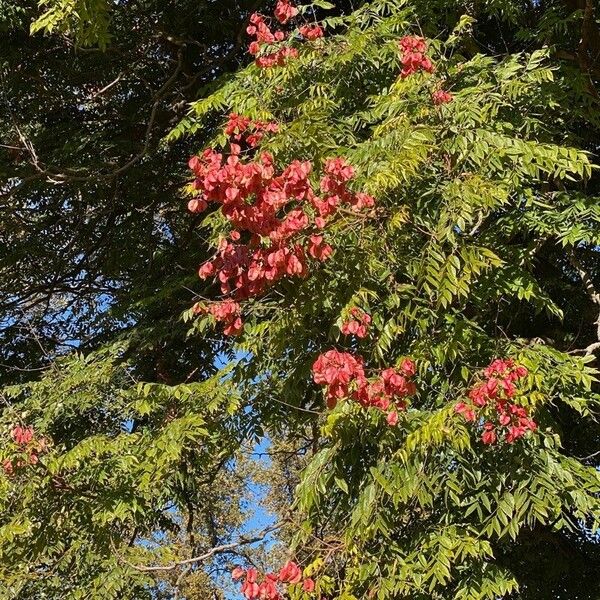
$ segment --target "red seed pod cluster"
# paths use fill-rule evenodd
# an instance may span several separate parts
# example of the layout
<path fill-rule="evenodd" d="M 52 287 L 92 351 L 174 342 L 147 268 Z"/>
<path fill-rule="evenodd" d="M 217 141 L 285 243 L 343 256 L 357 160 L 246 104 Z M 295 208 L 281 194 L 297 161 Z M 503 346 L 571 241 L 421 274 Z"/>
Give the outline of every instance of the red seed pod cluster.
<path fill-rule="evenodd" d="M 283 41 L 287 38 L 287 34 L 280 30 L 273 32 L 267 24 L 264 17 L 258 13 L 254 13 L 250 19 L 250 24 L 246 30 L 249 35 L 254 36 L 256 39 L 251 42 L 248 49 L 249 53 L 256 56 L 255 62 L 258 67 L 267 68 L 277 66 L 284 66 L 289 58 L 297 58 L 299 54 L 297 49 L 288 47 L 281 48 L 276 51 L 261 56 L 257 56 L 264 44 L 270 45 Z"/>
<path fill-rule="evenodd" d="M 221 302 L 211 304 L 206 307 L 199 303 L 195 304 L 193 308 L 193 312 L 198 315 L 205 314 L 209 314 L 214 318 L 216 322 L 223 324 L 223 330 L 226 335 L 235 336 L 239 335 L 243 329 L 243 323 L 241 317 L 241 306 L 236 302 L 230 299 L 227 299 Z"/>
<path fill-rule="evenodd" d="M 453 100 L 453 96 L 450 92 L 443 90 L 438 90 L 432 93 L 432 98 L 433 104 L 437 106 L 451 102 Z"/>
<path fill-rule="evenodd" d="M 320 26 L 315 24 L 311 25 L 306 24 L 299 28 L 299 32 L 305 39 L 309 41 L 313 41 L 320 38 L 324 36 L 324 31 Z"/>
<path fill-rule="evenodd" d="M 323 235 L 310 235 L 309 240 L 308 253 L 315 259 L 319 261 L 324 261 L 328 259 L 333 252 L 332 248 L 329 244 L 325 243 Z"/>
<path fill-rule="evenodd" d="M 455 406 L 456 412 L 460 414 L 469 422 L 483 422 L 483 431 L 481 436 L 482 442 L 489 445 L 496 443 L 502 434 L 505 442 L 512 443 L 521 438 L 529 431 L 534 431 L 538 427 L 525 408 L 511 401 L 519 393 L 515 383 L 528 375 L 527 369 L 523 366 L 517 365 L 510 359 L 496 359 L 483 371 L 484 379 L 472 388 L 468 393 L 469 402 L 458 402 Z"/>
<path fill-rule="evenodd" d="M 359 308 L 357 307 L 352 307 L 349 312 L 349 318 L 343 322 L 340 330 L 343 335 L 354 335 L 358 338 L 366 338 L 368 331 L 368 327 L 371 322 L 371 316 Z"/>
<path fill-rule="evenodd" d="M 405 78 L 419 71 L 424 71 L 428 73 L 432 73 L 434 69 L 432 62 L 426 54 L 427 48 L 427 44 L 423 38 L 414 36 L 405 36 L 398 42 L 402 53 L 401 60 L 403 66 L 400 77 Z"/>
<path fill-rule="evenodd" d="M 320 217 L 324 219 L 333 214 L 341 204 L 348 204 L 356 211 L 374 206 L 374 200 L 372 196 L 361 192 L 355 193 L 351 192 L 347 187 L 347 182 L 351 180 L 355 177 L 355 170 L 343 157 L 328 160 L 325 165 L 323 178 L 321 178 L 320 189 L 325 195 L 324 199 L 314 198 L 313 203 L 318 212 Z M 322 220 L 316 223 L 320 226 L 326 221 Z"/>
<path fill-rule="evenodd" d="M 398 412 L 406 410 L 407 406 L 407 398 L 414 394 L 416 390 L 415 385 L 411 378 L 415 375 L 416 369 L 414 361 L 405 358 L 397 368 L 388 368 L 381 371 L 375 378 L 367 379 L 362 358 L 346 352 L 341 352 L 334 349 L 321 354 L 314 363 L 312 370 L 315 383 L 326 386 L 328 408 L 333 409 L 341 398 L 349 398 L 360 403 L 363 407 L 374 407 L 388 414 L 387 418 L 389 425 L 395 425 L 398 420 Z"/>
<path fill-rule="evenodd" d="M 13 459 L 7 458 L 2 463 L 2 468 L 7 476 L 13 475 L 16 469 L 19 469 L 28 465 L 34 465 L 38 463 L 39 459 L 39 454 L 45 451 L 47 447 L 47 443 L 44 437 L 36 437 L 33 427 L 24 427 L 17 425 L 12 428 L 10 432 L 10 437 L 16 446 L 18 456 Z"/>
<path fill-rule="evenodd" d="M 241 592 L 247 600 L 283 600 L 284 596 L 284 590 L 281 585 L 295 585 L 302 584 L 302 590 L 307 593 L 313 592 L 315 587 L 315 583 L 313 579 L 303 577 L 303 571 L 294 561 L 288 561 L 281 569 L 278 574 L 270 573 L 260 574 L 256 568 L 245 569 L 238 567 L 234 568 L 231 574 L 234 581 L 241 581 Z"/>
<path fill-rule="evenodd" d="M 220 204 L 222 212 L 234 229 L 228 239 L 221 240 L 215 256 L 199 268 L 199 276 L 204 279 L 214 277 L 219 281 L 222 293 L 231 297 L 223 308 L 195 306 L 195 313 L 208 312 L 225 324 L 226 333 L 238 334 L 243 326 L 238 302 L 261 294 L 278 281 L 286 277 L 303 277 L 307 275 L 309 259 L 324 261 L 334 252 L 321 231 L 340 206 L 345 205 L 356 213 L 375 204 L 370 195 L 350 191 L 346 185 L 356 175 L 353 168 L 343 157 L 326 160 L 320 184 L 321 195 L 317 194 L 310 179 L 313 168 L 311 161 L 293 161 L 280 172 L 276 170 L 272 156 L 266 151 L 253 156 L 251 151 L 264 135 L 278 130 L 275 124 L 255 122 L 235 114 L 230 116 L 224 132 L 230 137 L 230 154 L 226 156 L 212 149 L 190 159 L 189 165 L 195 176 L 194 187 L 199 194 L 187 206 L 194 213 L 203 210 L 212 202 Z M 241 142 L 249 146 L 248 153 L 242 154 Z"/>
<path fill-rule="evenodd" d="M 265 135 L 269 133 L 277 133 L 279 129 L 278 125 L 272 122 L 256 121 L 244 116 L 239 115 L 236 113 L 231 113 L 228 118 L 228 121 L 224 129 L 225 134 L 234 141 L 241 144 L 245 144 L 251 148 L 257 147 L 260 143 Z"/>
<path fill-rule="evenodd" d="M 275 52 L 265 55 L 257 57 L 255 60 L 256 65 L 261 68 L 269 68 L 277 66 L 285 66 L 285 65 L 289 59 L 296 59 L 299 55 L 298 49 L 290 47 L 283 47 Z"/>
<path fill-rule="evenodd" d="M 298 9 L 288 0 L 278 0 L 274 12 L 275 18 L 282 24 L 286 24 L 298 14 Z"/>
<path fill-rule="evenodd" d="M 362 358 L 354 356 L 353 354 L 332 349 L 320 355 L 312 366 L 314 383 L 327 386 L 327 406 L 331 409 L 335 407 L 339 399 L 346 398 L 351 395 L 351 386 L 355 388 L 366 381 L 366 377 Z"/>
<path fill-rule="evenodd" d="M 280 48 L 275 51 L 258 56 L 262 46 L 267 45 L 274 45 L 287 39 L 288 34 L 280 29 L 273 31 L 264 16 L 254 12 L 250 18 L 250 23 L 246 30 L 249 35 L 255 38 L 250 44 L 248 50 L 250 54 L 256 56 L 255 63 L 262 68 L 268 68 L 276 66 L 284 66 L 289 59 L 297 58 L 300 54 L 296 48 L 286 47 Z M 282 25 L 286 25 L 299 14 L 298 8 L 288 0 L 278 0 L 274 12 L 274 18 Z M 304 24 L 299 29 L 299 33 L 308 41 L 313 41 L 325 35 L 322 29 L 318 24 Z"/>
<path fill-rule="evenodd" d="M 17 445 L 22 446 L 27 446 L 34 438 L 34 431 L 32 427 L 27 427 L 15 426 L 11 431 L 10 435 L 13 440 Z"/>
<path fill-rule="evenodd" d="M 287 36 L 286 33 L 280 30 L 275 32 L 272 31 L 266 22 L 265 17 L 257 13 L 253 13 L 250 18 L 250 23 L 246 29 L 247 34 L 256 38 L 255 40 L 251 42 L 248 51 L 255 56 L 259 52 L 261 44 L 273 44 L 285 40 Z"/>

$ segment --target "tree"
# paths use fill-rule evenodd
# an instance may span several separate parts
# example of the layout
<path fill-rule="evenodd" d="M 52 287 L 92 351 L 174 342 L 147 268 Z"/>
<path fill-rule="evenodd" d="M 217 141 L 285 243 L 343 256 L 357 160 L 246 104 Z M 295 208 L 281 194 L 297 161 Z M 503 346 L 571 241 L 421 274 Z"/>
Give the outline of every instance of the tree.
<path fill-rule="evenodd" d="M 185 382 L 193 387 L 186 393 L 204 395 L 205 387 L 193 388 L 216 373 L 215 358 L 222 346 L 219 336 L 190 340 L 179 316 L 193 298 L 194 267 L 207 253 L 183 208 L 179 190 L 187 177 L 181 155 L 191 151 L 188 141 L 166 147 L 160 143 L 193 98 L 217 76 L 236 67 L 246 57 L 240 38 L 251 3 L 161 3 L 122 3 L 111 12 L 109 45 L 104 52 L 63 27 L 60 35 L 29 35 L 30 22 L 41 14 L 34 3 L 7 3 L 0 4 L 2 90 L 0 168 L 1 244 L 2 386 L 26 382 L 24 389 L 2 391 L 2 415 L 7 431 L 35 420 L 38 433 L 58 454 L 73 451 L 82 470 L 77 484 L 72 462 L 68 477 L 45 470 L 20 497 L 12 495 L 13 485 L 3 488 L 8 539 L 14 541 L 11 524 L 31 524 L 30 533 L 3 548 L 2 597 L 40 597 L 114 595 L 172 594 L 176 587 L 206 591 L 215 587 L 206 577 L 190 576 L 174 585 L 178 573 L 143 573 L 125 569 L 112 552 L 157 535 L 177 548 L 198 552 L 236 537 L 245 512 L 240 495 L 247 484 L 243 469 L 228 461 L 238 448 L 219 437 L 219 448 L 201 459 L 188 449 L 163 492 L 179 490 L 167 505 L 158 494 L 148 506 L 136 505 L 147 517 L 145 528 L 136 530 L 130 503 L 142 500 L 124 484 L 123 473 L 113 462 L 128 435 L 140 436 L 135 447 L 143 453 L 141 438 L 161 433 L 169 422 L 173 436 L 185 413 L 187 426 L 175 449 L 167 437 L 172 458 L 205 433 L 200 421 L 205 409 L 182 410 L 166 386 Z M 150 388 L 135 400 L 138 380 L 161 386 L 160 417 L 147 403 L 140 413 L 133 407 Z M 150 469 L 147 487 L 150 496 L 165 483 L 160 472 Z M 35 545 L 23 540 L 35 534 L 41 519 L 50 519 Z M 116 509 L 120 514 L 98 520 L 98 511 Z M 67 511 L 73 520 L 63 526 L 57 523 Z M 202 477 L 192 475 L 205 458 Z M 221 27 L 217 30 L 209 26 L 218 15 Z M 232 406 L 236 398 L 232 394 L 222 406 Z M 93 489 L 92 479 L 105 482 Z"/>
<path fill-rule="evenodd" d="M 1 180 L 2 308 L 2 363 L 11 367 L 4 382 L 24 377 L 22 369 L 34 369 L 48 364 L 39 347 L 50 357 L 76 347 L 96 348 L 115 339 L 115 332 L 136 328 L 145 378 L 151 380 L 161 373 L 173 382 L 182 376 L 170 359 L 179 339 L 179 354 L 209 350 L 181 343 L 186 333 L 177 316 L 192 297 L 182 287 L 193 282 L 193 266 L 202 256 L 203 249 L 196 243 L 192 225 L 182 212 L 179 189 L 186 179 L 181 155 L 192 151 L 188 142 L 166 147 L 159 142 L 185 112 L 186 104 L 217 76 L 237 66 L 245 55 L 240 38 L 251 2 L 221 2 L 217 11 L 212 3 L 121 3 L 111 11 L 110 28 L 111 44 L 104 52 L 81 44 L 91 38 L 29 35 L 30 22 L 41 15 L 36 2 L 4 2 L 0 7 L 2 73 L 0 175 Z M 93 3 L 59 3 L 48 11 L 68 7 L 71 15 L 95 15 L 79 10 Z M 70 20 L 53 22 L 60 31 L 68 31 Z M 219 16 L 219 30 L 209 25 Z M 172 351 L 159 356 L 168 344 Z M 91 29 L 98 31 L 99 21 Z"/>
<path fill-rule="evenodd" d="M 45 574 L 57 572 L 83 597 L 136 597 L 164 593 L 148 573 L 204 576 L 221 555 L 226 569 L 228 553 L 250 544 L 242 537 L 228 547 L 204 538 L 202 552 L 175 539 L 186 529 L 181 520 L 200 508 L 207 473 L 219 473 L 224 490 L 231 490 L 239 449 L 268 433 L 277 470 L 274 509 L 282 513 L 279 534 L 304 572 L 298 576 L 289 563 L 280 575 L 291 598 L 597 598 L 598 434 L 597 355 L 599 345 L 598 182 L 594 163 L 598 138 L 598 31 L 594 3 L 499 1 L 473 7 L 464 3 L 375 0 L 327 14 L 328 2 L 298 7 L 278 1 L 275 16 L 252 17 L 248 32 L 256 62 L 218 80 L 168 136 L 167 143 L 204 145 L 194 135 L 215 136 L 191 161 L 190 208 L 204 238 L 197 303 L 185 315 L 195 341 L 214 335 L 232 363 L 215 373 L 211 362 L 195 383 L 143 384 L 148 374 L 135 366 L 143 354 L 118 347 L 85 357 L 65 358 L 37 381 L 7 389 L 5 456 L 12 460 L 4 483 L 2 555 L 8 559 L 0 575 L 14 587 L 25 567 L 32 576 L 20 593 L 53 595 Z M 85 559 L 61 565 L 59 548 L 46 539 L 57 528 L 50 519 L 64 512 L 79 524 L 60 521 L 68 552 L 86 545 Z M 281 483 L 298 479 L 292 512 L 286 511 Z M 254 571 L 239 570 L 248 597 L 258 597 Z M 41 491 L 54 490 L 50 507 L 40 501 Z M 15 413 L 34 430 L 15 429 Z M 295 583 L 313 579 L 315 590 Z M 174 513 L 160 509 L 173 500 Z M 81 502 L 94 489 L 88 506 Z"/>

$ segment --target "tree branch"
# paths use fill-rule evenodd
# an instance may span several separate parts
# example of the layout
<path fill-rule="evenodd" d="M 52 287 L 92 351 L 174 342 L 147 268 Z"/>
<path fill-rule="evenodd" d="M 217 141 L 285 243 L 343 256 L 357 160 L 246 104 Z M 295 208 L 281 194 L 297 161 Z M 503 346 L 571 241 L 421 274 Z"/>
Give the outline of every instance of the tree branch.
<path fill-rule="evenodd" d="M 594 323 L 596 326 L 596 336 L 597 342 L 590 345 L 584 349 L 586 354 L 590 354 L 599 348 L 600 348 L 600 295 L 595 287 L 591 277 L 577 258 L 574 251 L 571 251 L 568 256 L 570 264 L 575 268 L 584 285 L 586 291 L 592 302 L 599 307 L 598 317 Z"/>
<path fill-rule="evenodd" d="M 220 545 L 214 547 L 202 554 L 191 558 L 178 561 L 165 565 L 157 565 L 153 566 L 139 565 L 134 564 L 128 561 L 119 554 L 111 541 L 114 553 L 121 562 L 138 571 L 145 572 L 153 572 L 170 571 L 182 566 L 205 561 L 214 556 L 232 551 L 240 547 L 263 541 L 268 534 L 281 528 L 284 523 L 278 523 L 264 529 L 254 536 L 250 537 L 242 536 L 235 542 Z"/>
<path fill-rule="evenodd" d="M 26 178 L 0 197 L 6 197 L 15 193 L 25 182 L 35 178 L 43 177 L 50 183 L 58 185 L 70 182 L 80 182 L 93 180 L 107 180 L 112 179 L 125 171 L 138 162 L 147 154 L 150 144 L 152 131 L 153 131 L 158 109 L 162 100 L 174 84 L 182 69 L 183 63 L 183 49 L 179 47 L 177 65 L 174 71 L 152 98 L 153 102 L 145 132 L 143 145 L 140 151 L 120 167 L 108 173 L 99 173 L 80 175 L 73 173 L 63 173 L 43 164 L 40 160 L 32 143 L 21 131 L 11 110 L 11 115 L 13 119 L 13 125 L 24 148 L 30 156 L 30 163 L 37 172 L 37 176 Z M 120 80 L 118 78 L 98 93 L 102 93 Z"/>

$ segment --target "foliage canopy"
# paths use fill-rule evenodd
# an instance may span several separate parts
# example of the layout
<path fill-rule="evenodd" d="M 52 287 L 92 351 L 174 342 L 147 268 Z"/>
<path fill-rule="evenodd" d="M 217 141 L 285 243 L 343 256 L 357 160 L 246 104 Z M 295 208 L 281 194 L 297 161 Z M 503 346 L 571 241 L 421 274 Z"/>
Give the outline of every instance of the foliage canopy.
<path fill-rule="evenodd" d="M 298 49 L 298 56 L 273 69 L 245 62 L 234 73 L 218 74 L 227 44 L 201 56 L 213 82 L 195 89 L 188 113 L 175 123 L 167 115 L 161 142 L 129 172 L 114 207 L 157 192 L 138 182 L 168 180 L 181 187 L 186 153 L 209 147 L 232 150 L 222 129 L 230 112 L 279 126 L 260 143 L 280 170 L 295 160 L 310 161 L 315 190 L 328 158 L 344 157 L 357 171 L 351 188 L 374 196 L 376 206 L 367 212 L 340 211 L 322 231 L 334 254 L 326 261 L 310 263 L 307 277 L 284 277 L 266 291 L 241 303 L 245 327 L 239 337 L 224 336 L 212 317 L 190 309 L 194 299 L 208 305 L 223 300 L 219 286 L 189 277 L 234 229 L 223 211 L 210 209 L 203 217 L 184 216 L 182 198 L 167 202 L 157 193 L 155 209 L 128 212 L 136 228 L 157 227 L 162 241 L 137 253 L 147 239 L 118 220 L 102 225 L 108 251 L 94 262 L 103 278 L 116 268 L 115 296 L 103 307 L 100 290 L 86 290 L 95 334 L 77 352 L 65 353 L 60 343 L 36 359 L 49 311 L 37 325 L 30 317 L 25 356 L 10 333 L 5 360 L 14 370 L 5 378 L 1 459 L 26 460 L 9 433 L 15 424 L 31 425 L 44 442 L 37 462 L 0 477 L 0 598 L 195 598 L 218 593 L 220 578 L 237 560 L 272 567 L 287 551 L 316 579 L 315 593 L 290 588 L 291 598 L 596 599 L 600 497 L 597 356 L 600 346 L 600 213 L 598 176 L 600 16 L 593 2 L 373 0 L 354 4 L 317 2 L 301 7 L 302 16 L 320 22 L 326 36 L 309 42 L 296 35 L 281 43 Z M 368 374 L 414 359 L 416 392 L 395 426 L 389 426 L 383 413 L 346 398 L 329 410 L 311 372 L 316 359 L 333 348 L 362 357 Z M 455 409 L 482 379 L 482 370 L 497 356 L 527 368 L 516 396 L 538 427 L 514 443 L 483 444 L 480 421 L 467 422 Z M 77 194 L 97 210 L 108 192 L 95 182 L 75 187 L 46 166 L 32 188 L 20 187 L 35 161 L 30 136 L 57 135 L 55 128 L 35 124 L 40 98 L 36 96 L 26 134 L 15 122 L 6 126 L 29 152 L 5 192 L 11 211 L 61 210 Z M 109 23 L 105 3 L 69 2 L 48 2 L 32 28 L 72 36 L 84 45 L 111 46 L 130 33 L 117 27 L 130 9 L 150 18 L 151 7 L 115 7 Z M 253 552 L 243 536 L 247 496 L 260 483 L 271 481 L 266 501 L 281 520 L 277 544 Z M 435 70 L 402 77 L 401 37 L 423 35 Z M 27 269 L 6 292 L 7 307 L 18 298 L 21 312 L 3 315 L 8 333 L 33 309 L 22 300 L 36 275 Z M 368 336 L 343 335 L 343 324 L 355 308 L 371 316 Z M 73 219 L 59 231 L 74 241 L 73 260 L 86 251 Z M 255 443 L 269 439 L 270 463 L 249 464 Z M 40 248 L 43 230 L 24 224 L 24 248 Z M 41 269 L 47 275 L 69 272 L 51 258 Z M 437 105 L 431 99 L 439 89 L 451 91 L 452 101 Z M 52 314 L 71 320 L 70 308 L 59 304 Z M 41 366 L 39 376 L 26 377 L 16 369 Z M 186 36 L 204 44 L 185 18 Z M 104 130 L 101 144 L 113 144 L 115 131 Z M 207 3 L 216 19 L 227 8 Z M 55 156 L 76 156 L 57 143 Z M 94 157 L 83 152 L 85 169 L 93 169 Z M 100 143 L 96 136 L 80 142 L 91 149 Z M 62 341 L 85 338 L 80 328 Z M 8 223 L 2 235 L 19 237 Z M 130 280 L 123 265 L 139 274 Z"/>

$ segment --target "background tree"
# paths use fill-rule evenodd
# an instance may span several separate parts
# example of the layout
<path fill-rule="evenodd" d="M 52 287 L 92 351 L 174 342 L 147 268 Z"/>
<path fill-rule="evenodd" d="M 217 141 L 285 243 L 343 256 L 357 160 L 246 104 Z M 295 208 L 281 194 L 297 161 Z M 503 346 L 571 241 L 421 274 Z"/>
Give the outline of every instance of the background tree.
<path fill-rule="evenodd" d="M 3 547 L 2 597 L 144 597 L 171 597 L 179 587 L 205 594 L 215 584 L 193 573 L 177 581 L 181 572 L 137 572 L 116 560 L 120 546 L 146 544 L 153 538 L 188 556 L 236 539 L 248 511 L 240 495 L 248 486 L 244 470 L 231 460 L 239 446 L 220 437 L 217 449 L 181 458 L 182 447 L 193 447 L 208 431 L 199 423 L 207 407 L 187 411 L 167 388 L 137 412 L 136 381 L 170 384 L 203 382 L 217 370 L 215 359 L 221 348 L 220 335 L 187 341 L 180 313 L 191 301 L 195 266 L 207 253 L 186 212 L 179 191 L 186 179 L 184 156 L 191 152 L 190 142 L 161 146 L 161 141 L 208 82 L 246 60 L 241 38 L 252 3 L 121 3 L 112 7 L 109 22 L 70 4 L 98 35 L 102 29 L 111 41 L 104 50 L 73 20 L 59 18 L 50 35 L 29 35 L 30 26 L 43 12 L 35 2 L 0 3 L 1 53 L 0 242 L 2 356 L 0 369 L 3 385 L 26 381 L 34 387 L 3 392 L 3 420 L 7 428 L 33 421 L 57 453 L 73 452 L 74 462 L 46 470 L 16 497 L 5 486 L 7 546 Z M 124 441 L 135 435 L 137 449 L 143 453 L 143 439 L 164 433 L 168 424 L 175 429 L 146 456 L 148 503 L 127 484 L 119 467 Z M 218 399 L 192 387 L 187 396 L 211 398 L 211 411 L 222 405 Z M 56 359 L 76 348 L 87 354 L 56 363 Z M 156 469 L 159 456 L 170 469 L 166 485 L 164 469 Z M 15 531 L 30 532 L 13 546 Z M 233 393 L 225 405 L 236 403 Z"/>
<path fill-rule="evenodd" d="M 30 22 L 41 15 L 36 2 L 3 3 L 0 8 L 2 83 L 1 113 L 2 243 L 2 356 L 10 379 L 21 373 L 15 369 L 36 368 L 73 346 L 96 347 L 115 337 L 115 332 L 136 329 L 140 350 L 138 363 L 148 381 L 160 376 L 172 382 L 188 375 L 199 363 L 175 364 L 174 357 L 212 351 L 205 344 L 182 344 L 185 333 L 177 317 L 191 296 L 183 289 L 204 249 L 195 243 L 190 220 L 182 213 L 179 189 L 185 180 L 183 156 L 191 152 L 189 143 L 161 146 L 160 141 L 186 110 L 186 103 L 218 75 L 238 65 L 244 54 L 241 36 L 252 2 L 199 3 L 127 2 L 117 4 L 110 13 L 110 46 L 104 51 L 81 43 L 98 41 L 85 33 L 87 25 L 74 26 L 69 15 L 86 15 L 95 36 L 105 24 L 100 2 L 94 11 L 91 3 L 60 3 L 52 9 L 55 35 L 29 35 Z M 58 8 L 70 9 L 59 21 Z M 200 362 L 210 369 L 211 359 Z"/>

